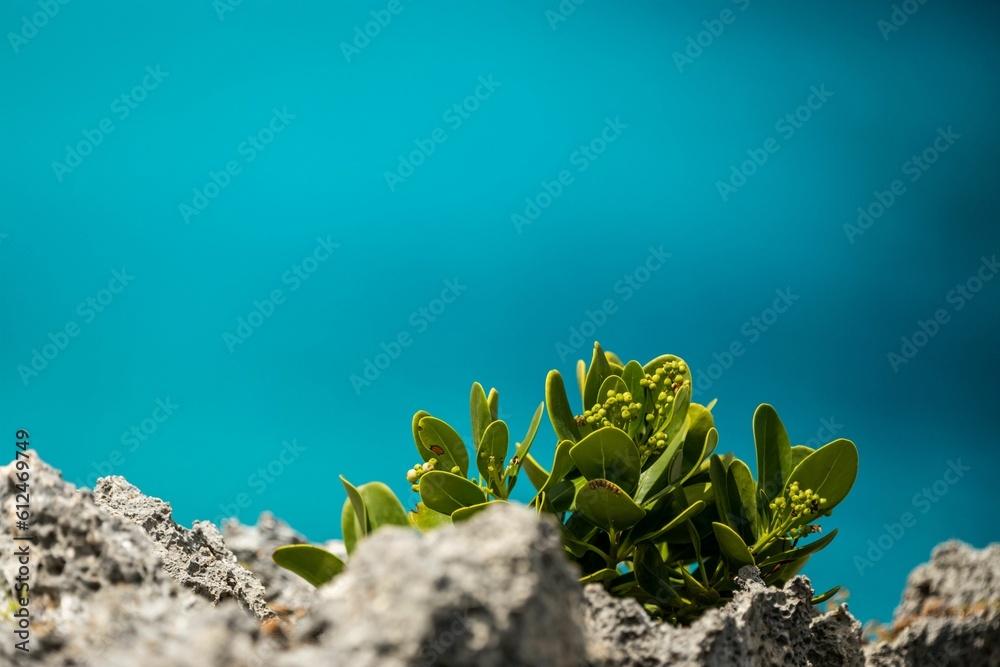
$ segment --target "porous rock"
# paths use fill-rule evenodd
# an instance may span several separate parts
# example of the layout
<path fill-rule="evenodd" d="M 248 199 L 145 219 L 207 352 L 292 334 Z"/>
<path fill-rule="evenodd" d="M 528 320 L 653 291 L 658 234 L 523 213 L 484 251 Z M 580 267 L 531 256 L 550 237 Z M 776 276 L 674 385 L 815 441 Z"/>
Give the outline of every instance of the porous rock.
<path fill-rule="evenodd" d="M 278 659 L 277 665 L 291 667 L 308 658 L 323 664 L 346 664 L 358 667 L 399 667 L 421 665 L 448 667 L 579 667 L 586 664 L 586 643 L 583 632 L 578 574 L 562 553 L 558 526 L 548 517 L 539 517 L 526 508 L 503 504 L 454 526 L 441 528 L 423 537 L 403 528 L 384 527 L 363 541 L 353 553 L 347 571 L 319 592 L 316 601 L 296 627 L 292 639 L 303 648 Z"/>
<path fill-rule="evenodd" d="M 260 621 L 271 617 L 275 614 L 266 604 L 264 587 L 247 569 L 240 565 L 235 555 L 228 549 L 218 528 L 209 521 L 195 521 L 191 531 L 173 522 L 171 505 L 159 499 L 146 496 L 121 476 L 99 478 L 94 491 L 94 497 L 97 504 L 113 516 L 141 528 L 153 542 L 165 570 L 183 585 L 215 603 L 228 598 L 234 598 Z"/>
<path fill-rule="evenodd" d="M 0 629 L 4 630 L 0 650 L 0 664 L 19 664 L 23 661 L 46 666 L 101 667 L 196 665 L 205 652 L 224 656 L 217 664 L 235 664 L 247 657 L 258 626 L 234 601 L 216 606 L 185 588 L 165 570 L 154 544 L 142 529 L 113 516 L 97 505 L 91 492 L 64 481 L 59 473 L 30 450 L 26 459 L 30 514 L 28 530 L 18 529 L 14 505 L 25 501 L 19 495 L 16 462 L 0 468 L 0 555 L 1 586 L 5 595 L 13 594 L 21 562 L 12 555 L 27 546 L 28 594 L 30 618 L 28 652 L 18 650 L 13 639 L 17 621 L 5 597 L 0 595 Z"/>
<path fill-rule="evenodd" d="M 870 667 L 1000 667 L 1000 544 L 993 544 L 980 550 L 955 540 L 936 546 L 931 561 L 914 569 L 908 577 L 902 600 L 894 615 L 893 629 L 888 639 L 865 647 Z"/>
<path fill-rule="evenodd" d="M 796 577 L 782 589 L 765 586 L 755 567 L 741 569 L 737 582 L 739 588 L 732 602 L 720 609 L 710 610 L 688 628 L 680 628 L 651 620 L 636 600 L 611 597 L 599 584 L 585 587 L 585 619 L 594 667 L 703 667 L 785 665 L 809 666 L 834 665 L 858 667 L 864 664 L 860 646 L 861 625 L 842 608 L 828 613 L 818 613 L 810 603 L 813 592 L 806 577 Z"/>

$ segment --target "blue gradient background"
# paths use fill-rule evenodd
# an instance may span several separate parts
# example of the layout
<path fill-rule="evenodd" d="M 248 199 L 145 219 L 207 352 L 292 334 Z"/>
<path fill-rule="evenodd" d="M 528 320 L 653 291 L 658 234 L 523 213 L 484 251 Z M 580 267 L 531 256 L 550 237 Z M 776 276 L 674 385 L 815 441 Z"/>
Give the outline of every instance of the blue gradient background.
<path fill-rule="evenodd" d="M 838 539 L 806 568 L 819 590 L 843 583 L 859 617 L 889 619 L 910 569 L 927 559 L 934 544 L 955 536 L 980 547 L 1000 536 L 987 511 L 997 507 L 997 334 L 1000 281 L 992 281 L 957 313 L 945 296 L 1000 250 L 997 210 L 998 5 L 980 2 L 928 2 L 885 40 L 876 23 L 891 18 L 891 3 L 732 3 L 586 2 L 554 29 L 545 14 L 559 3 L 411 1 L 348 63 L 340 46 L 388 3 L 245 2 L 220 16 L 210 3 L 68 3 L 15 52 L 9 38 L 38 7 L 35 2 L 5 2 L 0 10 L 1 125 L 5 131 L 0 198 L 0 423 L 12 450 L 15 428 L 28 428 L 41 455 L 79 485 L 110 469 L 173 504 L 178 521 L 220 517 L 241 493 L 251 500 L 237 515 L 246 523 L 268 508 L 316 541 L 339 536 L 340 472 L 356 483 L 383 478 L 409 503 L 415 501 L 402 475 L 417 459 L 409 433 L 412 413 L 423 408 L 468 431 L 467 396 L 474 379 L 501 390 L 501 409 L 515 434 L 523 434 L 551 367 L 571 376 L 576 356 L 562 360 L 555 346 L 608 298 L 619 307 L 595 336 L 623 357 L 644 360 L 672 351 L 702 372 L 736 340 L 747 348 L 699 399 L 716 398 L 721 447 L 752 461 L 751 415 L 760 401 L 775 404 L 795 442 L 805 442 L 831 417 L 862 451 L 858 486 L 825 526 L 841 528 Z M 178 207 L 231 159 L 243 170 L 202 213 L 185 224 Z M 952 317 L 917 356 L 894 372 L 886 357 L 940 307 Z M 842 227 L 896 178 L 908 190 L 853 244 Z M 288 299 L 232 354 L 222 336 L 275 288 Z M 770 136 L 781 148 L 725 202 L 715 185 Z M 532 224 L 518 231 L 510 218 L 565 168 L 575 180 Z M 106 116 L 116 128 L 60 183 L 51 166 Z M 392 192 L 384 173 L 440 126 L 448 139 Z M 348 379 L 405 330 L 414 342 L 359 395 Z M 962 137 L 912 184 L 901 166 L 949 126 Z M 71 320 L 82 330 L 37 377 L 23 381 L 19 369 Z M 573 152 L 599 135 L 609 116 L 629 126 L 582 174 L 570 163 Z M 673 256 L 628 301 L 614 286 L 661 244 Z M 237 148 L 284 106 L 296 118 L 249 164 Z M 341 247 L 295 292 L 281 277 L 328 236 Z M 136 279 L 88 324 L 76 310 L 122 267 Z M 672 57 L 726 8 L 736 17 L 682 72 Z M 822 84 L 834 95 L 787 141 L 774 126 Z M 170 75 L 121 121 L 110 105 L 157 65 Z M 122 445 L 122 434 L 152 415 L 157 398 L 180 406 L 135 452 Z M 443 112 L 473 93 L 482 75 L 501 84 L 457 130 L 445 123 Z M 741 330 L 786 288 L 800 298 L 754 343 Z M 437 297 L 450 278 L 468 289 L 420 334 L 409 317 Z M 870 569 L 855 561 L 907 510 L 917 521 Z M 958 460 L 971 469 L 924 513 L 913 500 Z M 288 438 L 306 449 L 262 490 L 254 471 L 276 460 Z M 535 455 L 549 462 L 554 437 L 545 429 Z"/>

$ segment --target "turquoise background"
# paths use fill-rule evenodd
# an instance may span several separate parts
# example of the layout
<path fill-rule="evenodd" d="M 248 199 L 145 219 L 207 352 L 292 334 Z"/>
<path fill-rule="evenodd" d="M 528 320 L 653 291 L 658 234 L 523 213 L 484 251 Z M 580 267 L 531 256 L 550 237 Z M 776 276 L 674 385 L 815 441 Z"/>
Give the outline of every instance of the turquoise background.
<path fill-rule="evenodd" d="M 751 415 L 760 401 L 775 405 L 796 442 L 847 436 L 860 445 L 861 470 L 856 489 L 825 526 L 841 535 L 806 568 L 819 590 L 843 583 L 859 617 L 889 619 L 911 567 L 926 561 L 934 544 L 953 536 L 980 546 L 997 539 L 997 396 L 1000 281 L 985 282 L 971 300 L 948 295 L 1000 250 L 996 197 L 999 7 L 982 2 L 927 2 L 891 33 L 892 3 L 585 2 L 563 17 L 556 2 L 403 2 L 387 15 L 389 2 L 59 3 L 6 1 L 0 9 L 3 152 L 0 198 L 0 433 L 27 428 L 40 455 L 82 486 L 107 473 L 125 475 L 145 492 L 171 501 L 180 522 L 234 515 L 249 523 L 267 508 L 315 540 L 337 537 L 344 492 L 337 478 L 388 481 L 408 505 L 416 501 L 402 475 L 418 459 L 410 437 L 410 416 L 423 408 L 468 432 L 467 394 L 473 380 L 500 389 L 503 417 L 522 435 L 553 367 L 570 376 L 595 339 L 627 359 L 677 353 L 704 377 L 700 401 L 716 398 L 721 447 L 752 461 Z M 909 361 L 892 366 L 888 357 L 941 308 L 948 318 Z M 898 178 L 905 190 L 861 235 L 844 229 Z M 725 199 L 717 184 L 766 144 L 777 150 Z M 904 163 L 932 146 L 939 129 L 959 135 L 914 182 Z M 405 180 L 388 185 L 386 175 L 439 128 L 435 149 Z M 565 170 L 566 186 L 529 225 L 511 219 Z M 276 289 L 283 300 L 244 342 L 225 340 Z M 351 383 L 401 333 L 411 341 L 366 387 Z M 113 129 L 70 172 L 54 165 L 105 121 Z M 235 173 L 196 216 L 180 209 L 231 162 Z M 833 93 L 791 132 L 779 121 L 809 101 L 812 87 Z M 338 245 L 305 281 L 294 274 L 321 238 Z M 608 119 L 627 125 L 591 160 L 578 151 L 600 136 Z M 244 143 L 271 124 L 275 109 L 293 115 L 265 147 Z M 344 48 L 374 17 L 390 20 L 356 53 Z M 602 326 L 570 338 L 608 299 L 614 307 Z M 481 78 L 494 83 L 462 118 L 452 108 L 476 93 Z M 659 247 L 671 256 L 649 276 L 638 270 Z M 135 277 L 117 294 L 104 292 L 117 269 Z M 549 462 L 554 443 L 547 425 L 534 453 Z M 769 313 L 778 289 L 796 297 L 781 315 Z M 448 280 L 461 286 L 452 304 L 435 304 Z M 23 372 L 54 338 L 42 371 Z M 915 521 L 896 538 L 893 525 L 908 511 Z M 967 469 L 943 482 L 950 462 Z M 627 289 L 626 275 L 647 281 Z M 176 404 L 166 416 L 156 400 Z M 744 353 L 725 360 L 734 342 Z M 85 303 L 103 298 L 101 313 Z"/>

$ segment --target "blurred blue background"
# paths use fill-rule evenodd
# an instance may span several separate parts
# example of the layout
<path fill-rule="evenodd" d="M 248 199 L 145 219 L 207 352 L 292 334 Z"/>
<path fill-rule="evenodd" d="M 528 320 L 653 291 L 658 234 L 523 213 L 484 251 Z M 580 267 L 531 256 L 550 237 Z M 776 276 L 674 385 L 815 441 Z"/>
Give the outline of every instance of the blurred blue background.
<path fill-rule="evenodd" d="M 25 427 L 42 456 L 80 486 L 113 473 L 172 503 L 179 522 L 234 516 L 250 524 L 267 508 L 314 540 L 337 537 L 344 492 L 337 478 L 388 481 L 408 505 L 416 501 L 403 476 L 418 458 L 409 433 L 412 414 L 422 408 L 468 431 L 468 392 L 473 380 L 500 389 L 502 415 L 522 435 L 553 367 L 568 375 L 596 340 L 625 358 L 647 360 L 667 351 L 685 357 L 700 379 L 699 401 L 715 398 L 721 448 L 752 461 L 751 415 L 759 402 L 775 404 L 795 442 L 848 437 L 861 448 L 861 471 L 855 491 L 825 524 L 841 535 L 806 568 L 820 591 L 843 583 L 858 617 L 889 619 L 909 573 L 942 539 L 959 538 L 980 547 L 1000 538 L 1000 528 L 984 513 L 997 505 L 1000 279 L 993 259 L 1000 249 L 996 196 L 999 6 L 980 2 L 877 3 L 639 2 L 296 2 L 60 3 L 8 1 L 0 9 L 4 145 L 0 199 L 0 381 L 3 434 Z M 534 453 L 547 464 L 555 444 L 546 425 Z M 914 524 L 901 533 L 892 526 L 908 511 Z"/>

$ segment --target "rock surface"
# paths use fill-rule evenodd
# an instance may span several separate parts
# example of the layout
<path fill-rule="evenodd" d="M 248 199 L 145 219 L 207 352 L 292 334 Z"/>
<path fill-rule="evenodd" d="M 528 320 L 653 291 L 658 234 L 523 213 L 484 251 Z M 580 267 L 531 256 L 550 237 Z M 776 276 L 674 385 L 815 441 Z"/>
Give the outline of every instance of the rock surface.
<path fill-rule="evenodd" d="M 928 665 L 947 667 L 1000 667 L 1000 544 L 993 544 L 979 551 L 959 541 L 949 541 L 934 548 L 931 562 L 918 567 L 909 575 L 901 603 L 895 612 L 893 637 L 867 648 L 869 664 L 873 667 L 914 667 Z"/>
<path fill-rule="evenodd" d="M 270 553 L 276 546 L 304 541 L 294 530 L 265 512 L 254 527 L 228 522 L 221 532 L 211 523 L 197 521 L 191 531 L 174 523 L 168 503 L 144 495 L 120 476 L 100 480 L 94 493 L 76 489 L 33 453 L 29 459 L 31 493 L 30 564 L 31 654 L 16 651 L 10 638 L 18 620 L 0 600 L 0 664 L 28 663 L 51 667 L 297 666 L 304 664 L 342 664 L 354 667 L 479 667 L 624 667 L 766 665 L 904 667 L 920 665 L 1000 666 L 1000 544 L 981 551 L 953 541 L 936 548 L 932 561 L 912 572 L 890 638 L 863 646 L 860 625 L 843 606 L 822 614 L 808 602 L 813 592 L 807 579 L 798 576 L 783 589 L 766 587 L 752 567 L 740 571 L 740 590 L 728 606 L 709 612 L 686 629 L 653 622 L 635 600 L 613 598 L 599 585 L 579 587 L 573 566 L 562 556 L 557 525 L 515 505 L 497 507 L 456 526 L 421 536 L 404 529 L 384 528 L 358 545 L 346 572 L 318 591 L 272 563 Z M 0 551 L 8 554 L 24 544 L 14 516 L 16 469 L 14 463 L 0 469 Z M 18 572 L 15 558 L 0 561 L 0 587 L 11 590 Z M 339 542 L 326 547 L 343 554 Z"/>

